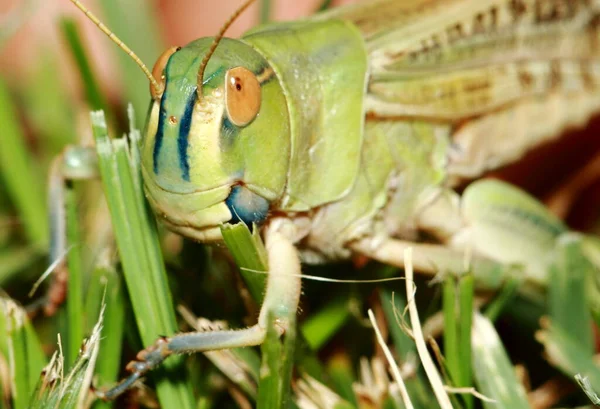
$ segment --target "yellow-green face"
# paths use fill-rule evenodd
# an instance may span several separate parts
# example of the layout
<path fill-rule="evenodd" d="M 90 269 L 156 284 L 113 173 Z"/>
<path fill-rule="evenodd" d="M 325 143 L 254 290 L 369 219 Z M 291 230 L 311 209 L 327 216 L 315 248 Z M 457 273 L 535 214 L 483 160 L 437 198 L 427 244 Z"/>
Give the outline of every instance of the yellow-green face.
<path fill-rule="evenodd" d="M 189 237 L 203 241 L 220 239 L 219 225 L 228 222 L 260 222 L 265 219 L 271 206 L 280 199 L 285 186 L 290 154 L 289 118 L 284 93 L 274 72 L 265 59 L 251 47 L 238 40 L 223 39 L 208 63 L 204 76 L 201 97 L 197 91 L 197 77 L 199 66 L 213 39 L 205 38 L 193 42 L 177 51 L 168 58 L 163 72 L 164 90 L 161 96 L 152 102 L 146 126 L 142 149 L 142 171 L 148 199 L 157 213 L 170 228 Z"/>

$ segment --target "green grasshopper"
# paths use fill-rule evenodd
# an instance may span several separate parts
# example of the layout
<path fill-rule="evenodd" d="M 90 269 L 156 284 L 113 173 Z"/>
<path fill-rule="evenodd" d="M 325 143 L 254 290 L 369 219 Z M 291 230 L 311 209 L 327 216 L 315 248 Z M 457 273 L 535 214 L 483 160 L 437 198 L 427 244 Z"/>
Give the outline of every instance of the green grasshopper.
<path fill-rule="evenodd" d="M 482 287 L 496 287 L 513 267 L 518 266 L 528 284 L 543 287 L 555 244 L 569 230 L 532 197 L 502 182 L 487 180 L 472 183 L 461 196 L 453 190 L 461 181 L 478 177 L 486 171 L 514 161 L 531 148 L 559 135 L 565 128 L 584 124 L 600 107 L 600 59 L 598 22 L 600 3 L 593 0 L 422 0 L 414 1 L 378 0 L 335 9 L 300 21 L 268 24 L 251 30 L 238 39 L 221 38 L 228 23 L 217 37 L 198 39 L 181 48 L 171 48 L 162 55 L 151 72 L 136 58 L 150 82 L 152 100 L 142 145 L 142 170 L 147 198 L 159 218 L 173 231 L 202 242 L 222 241 L 220 225 L 239 222 L 259 226 L 266 245 L 269 269 L 264 300 L 257 324 L 247 329 L 179 334 L 158 340 L 128 366 L 132 374 L 101 396 L 113 399 L 170 355 L 262 344 L 271 319 L 282 336 L 288 328 L 299 303 L 301 262 L 316 263 L 345 259 L 358 253 L 402 268 L 404 248 L 413 247 L 415 268 L 426 273 L 465 271 L 465 252 L 471 255 L 469 265 Z M 596 249 L 594 240 L 580 237 L 584 248 Z M 426 244 L 418 242 L 423 232 L 436 241 Z M 97 25 L 113 38 L 117 38 L 92 16 Z M 135 55 L 119 39 L 114 40 L 131 55 Z M 77 0 L 71 1 L 91 16 Z"/>

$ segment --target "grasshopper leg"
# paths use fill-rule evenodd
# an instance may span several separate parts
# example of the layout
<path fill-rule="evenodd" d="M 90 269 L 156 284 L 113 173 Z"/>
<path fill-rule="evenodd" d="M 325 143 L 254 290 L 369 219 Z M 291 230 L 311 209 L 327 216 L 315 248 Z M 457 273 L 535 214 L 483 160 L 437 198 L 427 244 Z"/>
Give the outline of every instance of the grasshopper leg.
<path fill-rule="evenodd" d="M 27 307 L 31 316 L 41 310 L 47 315 L 53 315 L 66 298 L 68 279 L 68 272 L 65 260 L 67 251 L 66 235 L 65 190 L 70 181 L 91 179 L 98 176 L 96 152 L 93 148 L 80 146 L 67 146 L 64 151 L 53 160 L 50 168 L 48 188 L 48 202 L 50 225 L 50 250 L 49 255 L 50 263 L 54 264 L 52 281 L 45 295 Z"/>
<path fill-rule="evenodd" d="M 498 284 L 499 274 L 519 273 L 524 280 L 536 286 L 544 286 L 547 280 L 546 273 L 557 239 L 568 231 L 565 225 L 540 203 L 526 193 L 501 181 L 488 179 L 472 183 L 465 191 L 459 201 L 453 200 L 436 203 L 430 209 L 431 213 L 438 216 L 440 226 L 437 230 L 439 239 L 443 244 L 427 244 L 407 242 L 387 237 L 368 237 L 351 244 L 354 250 L 381 261 L 402 267 L 403 250 L 407 247 L 414 247 L 414 267 L 423 273 L 451 272 L 457 274 L 470 270 L 474 273 L 479 285 L 488 288 Z M 432 228 L 434 218 L 428 217 L 427 227 Z"/>
<path fill-rule="evenodd" d="M 248 328 L 239 330 L 217 330 L 213 331 L 181 333 L 170 337 L 161 337 L 154 344 L 138 353 L 135 361 L 131 361 L 126 369 L 132 373 L 109 390 L 105 391 L 95 390 L 96 395 L 105 401 L 114 399 L 129 389 L 143 376 L 171 355 L 178 354 L 201 352 L 239 347 L 260 345 L 265 339 L 268 327 L 270 323 L 268 317 L 273 317 L 275 326 L 282 336 L 290 325 L 290 319 L 296 312 L 298 305 L 301 289 L 300 268 L 300 261 L 297 251 L 292 242 L 281 231 L 274 229 L 267 229 L 265 236 L 265 243 L 268 254 L 269 272 L 264 300 L 258 319 L 258 323 Z"/>
<path fill-rule="evenodd" d="M 350 245 L 351 249 L 356 252 L 381 262 L 399 267 L 404 268 L 403 254 L 405 249 L 413 248 L 413 265 L 415 270 L 423 274 L 435 275 L 441 273 L 461 274 L 471 270 L 475 276 L 480 289 L 496 289 L 501 285 L 508 272 L 508 267 L 481 255 L 467 253 L 463 250 L 449 248 L 444 245 L 434 244 L 426 244 L 389 238 L 369 237 L 355 242 Z"/>

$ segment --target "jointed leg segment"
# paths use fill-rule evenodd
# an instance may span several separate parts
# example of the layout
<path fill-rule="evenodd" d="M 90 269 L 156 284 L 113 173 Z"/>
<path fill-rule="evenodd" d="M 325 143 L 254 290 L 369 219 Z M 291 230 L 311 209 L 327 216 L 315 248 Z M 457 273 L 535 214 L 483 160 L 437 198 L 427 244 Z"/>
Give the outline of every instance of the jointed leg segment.
<path fill-rule="evenodd" d="M 66 235 L 66 223 L 65 202 L 66 184 L 71 181 L 78 180 L 92 179 L 98 176 L 97 159 L 94 148 L 78 146 L 67 146 L 63 152 L 54 159 L 51 165 L 49 177 L 48 200 L 50 227 L 50 264 L 60 260 L 54 268 L 52 281 L 46 295 L 42 298 L 28 306 L 29 314 L 36 314 L 40 308 L 47 315 L 53 315 L 65 299 L 68 280 L 68 272 L 65 260 L 67 250 Z"/>
<path fill-rule="evenodd" d="M 264 341 L 266 334 L 266 328 L 261 328 L 258 324 L 249 328 L 241 330 L 212 331 L 208 332 L 194 332 L 178 334 L 171 337 L 161 337 L 154 344 L 138 353 L 135 361 L 131 361 L 126 368 L 131 374 L 107 391 L 96 391 L 97 396 L 105 400 L 110 400 L 114 399 L 129 389 L 142 377 L 147 373 L 161 364 L 165 359 L 174 354 L 178 354 L 207 351 L 239 347 L 259 345 Z"/>
<path fill-rule="evenodd" d="M 267 316 L 274 317 L 276 327 L 282 335 L 288 327 L 290 320 L 290 314 L 295 315 L 298 304 L 300 293 L 300 261 L 295 248 L 291 241 L 287 239 L 285 235 L 274 229 L 269 229 L 265 234 L 269 265 L 269 273 L 267 281 L 265 296 L 257 324 L 249 328 L 238 330 L 219 330 L 215 331 L 182 333 L 169 337 L 163 337 L 159 339 L 151 346 L 138 353 L 137 360 L 129 363 L 127 369 L 133 373 L 108 391 L 95 391 L 99 397 L 106 400 L 114 399 L 133 386 L 135 382 L 171 355 L 177 354 L 225 349 L 239 347 L 260 345 L 265 339 L 269 323 Z"/>

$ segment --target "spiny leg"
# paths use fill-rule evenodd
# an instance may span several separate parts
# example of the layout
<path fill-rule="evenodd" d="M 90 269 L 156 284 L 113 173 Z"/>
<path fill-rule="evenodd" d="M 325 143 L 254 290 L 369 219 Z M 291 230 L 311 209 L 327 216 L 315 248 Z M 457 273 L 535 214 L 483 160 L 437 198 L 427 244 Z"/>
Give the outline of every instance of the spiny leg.
<path fill-rule="evenodd" d="M 45 295 L 27 307 L 29 314 L 34 316 L 41 308 L 47 316 L 53 315 L 66 298 L 68 279 L 68 272 L 66 262 L 67 245 L 66 240 L 66 225 L 65 202 L 66 185 L 71 181 L 91 179 L 98 176 L 96 151 L 91 147 L 73 146 L 67 146 L 64 151 L 53 160 L 50 169 L 48 186 L 48 201 L 50 228 L 50 244 L 49 259 L 51 266 L 54 262 L 52 281 Z"/>
<path fill-rule="evenodd" d="M 265 340 L 268 324 L 268 316 L 273 317 L 275 326 L 279 331 L 280 335 L 284 334 L 288 327 L 290 314 L 295 314 L 297 309 L 301 290 L 300 275 L 300 261 L 296 249 L 290 240 L 279 230 L 274 227 L 265 232 L 265 242 L 268 255 L 269 269 L 264 300 L 257 324 L 249 328 L 238 330 L 219 330 L 204 332 L 194 332 L 178 334 L 171 337 L 161 337 L 151 346 L 138 353 L 136 360 L 129 363 L 126 368 L 131 374 L 107 391 L 96 390 L 96 394 L 101 398 L 107 400 L 114 399 L 133 386 L 135 382 L 171 355 L 259 345 Z"/>

